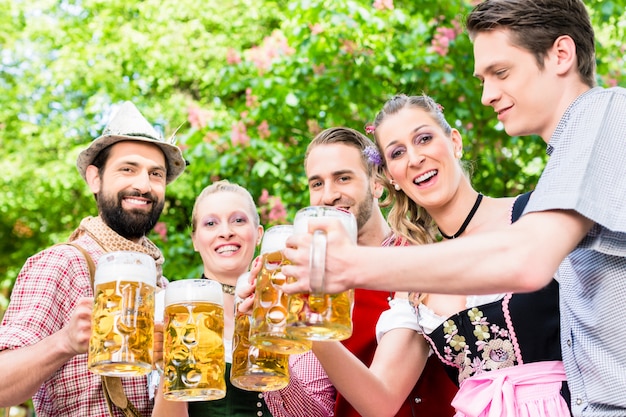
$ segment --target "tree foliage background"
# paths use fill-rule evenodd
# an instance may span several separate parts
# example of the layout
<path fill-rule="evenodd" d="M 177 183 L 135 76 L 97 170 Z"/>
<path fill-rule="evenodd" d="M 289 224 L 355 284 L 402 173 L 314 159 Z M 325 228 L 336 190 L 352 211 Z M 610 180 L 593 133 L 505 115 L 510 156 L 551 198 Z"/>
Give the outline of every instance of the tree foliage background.
<path fill-rule="evenodd" d="M 194 252 L 189 237 L 189 220 L 195 196 L 213 180 L 225 178 L 247 187 L 256 199 L 265 226 L 290 221 L 296 210 L 309 203 L 302 158 L 308 141 L 321 129 L 342 125 L 362 130 L 391 95 L 401 92 L 410 94 L 429 93 L 444 106 L 446 116 L 464 135 L 465 159 L 474 165 L 473 181 L 476 188 L 491 196 L 513 195 L 532 188 L 545 162 L 543 141 L 533 137 L 507 137 L 490 109 L 480 103 L 481 87 L 473 77 L 472 47 L 461 25 L 472 4 L 459 0 L 238 0 L 197 2 L 189 0 L 0 0 L 0 150 L 0 306 L 5 305 L 13 283 L 27 257 L 54 243 L 64 241 L 84 216 L 97 214 L 93 197 L 74 166 L 78 153 L 98 136 L 118 104 L 130 99 L 167 137 L 175 133 L 190 165 L 185 174 L 168 187 L 166 208 L 151 237 L 166 254 L 165 273 L 171 280 L 199 275 L 201 260 Z M 587 3 L 598 35 L 598 83 L 604 86 L 625 85 L 625 0 L 591 0 Z"/>

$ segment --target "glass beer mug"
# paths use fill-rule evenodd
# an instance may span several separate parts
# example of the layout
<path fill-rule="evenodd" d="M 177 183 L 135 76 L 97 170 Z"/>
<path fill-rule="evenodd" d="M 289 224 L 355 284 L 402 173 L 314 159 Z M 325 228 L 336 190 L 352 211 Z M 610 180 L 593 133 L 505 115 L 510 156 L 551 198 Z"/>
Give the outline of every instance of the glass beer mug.
<path fill-rule="evenodd" d="M 281 389 L 289 384 L 289 366 L 288 355 L 274 352 L 252 346 L 249 341 L 249 336 L 251 317 L 247 314 L 239 312 L 238 308 L 242 300 L 236 295 L 235 300 L 235 326 L 234 330 L 232 362 L 230 380 L 233 385 L 244 390 L 255 391 L 269 391 Z M 238 285 L 247 283 L 250 275 L 246 273 L 239 278 Z"/>
<path fill-rule="evenodd" d="M 318 341 L 329 340 L 343 340 L 349 338 L 352 334 L 352 313 L 354 302 L 354 290 L 349 290 L 336 294 L 326 294 L 322 292 L 325 269 L 326 245 L 326 235 L 322 230 L 314 231 L 311 249 L 311 259 L 310 284 L 313 291 L 307 294 L 295 294 L 292 299 L 287 322 L 287 333 L 294 336 Z M 320 206 L 309 206 L 298 211 L 294 220 L 294 233 L 307 233 L 309 219 L 316 217 L 331 217 L 338 218 L 344 226 L 355 244 L 357 240 L 357 226 L 355 217 L 349 212 L 332 207 Z"/>
<path fill-rule="evenodd" d="M 256 287 L 253 306 L 250 333 L 250 343 L 259 348 L 283 354 L 296 354 L 308 351 L 311 347 L 311 342 L 299 336 L 287 334 L 287 319 L 291 305 L 292 295 L 284 294 L 280 286 L 285 283 L 286 278 L 281 271 L 281 266 L 288 262 L 282 255 L 282 250 L 288 237 L 293 234 L 293 225 L 277 225 L 269 228 L 263 236 L 260 253 L 262 257 L 262 268 L 256 279 Z"/>
<path fill-rule="evenodd" d="M 224 397 L 226 393 L 225 374 L 225 356 L 223 340 L 224 324 L 223 298 L 221 284 L 217 281 L 205 279 L 185 279 L 169 283 L 165 290 L 164 332 L 163 393 L 165 399 L 176 401 L 193 401 L 216 400 Z"/>
<path fill-rule="evenodd" d="M 126 251 L 108 252 L 99 258 L 94 279 L 94 304 L 92 316 L 92 333 L 89 344 L 88 365 L 90 371 L 98 374 L 110 376 L 135 376 L 147 374 L 152 370 L 154 327 L 154 295 L 156 284 L 156 266 L 153 258 L 143 253 Z"/>

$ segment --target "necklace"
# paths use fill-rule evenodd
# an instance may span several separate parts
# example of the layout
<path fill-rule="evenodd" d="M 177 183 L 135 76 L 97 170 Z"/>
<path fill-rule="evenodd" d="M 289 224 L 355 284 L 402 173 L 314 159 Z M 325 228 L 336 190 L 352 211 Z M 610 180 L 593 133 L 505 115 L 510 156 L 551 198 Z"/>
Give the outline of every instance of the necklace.
<path fill-rule="evenodd" d="M 446 239 L 454 239 L 459 237 L 463 233 L 474 216 L 482 200 L 483 196 L 481 193 L 478 193 L 476 200 L 472 208 L 461 226 L 457 232 L 451 236 L 446 234 L 438 227 L 440 234 Z"/>
<path fill-rule="evenodd" d="M 223 293 L 231 295 L 235 295 L 235 286 L 226 284 L 225 283 L 221 283 Z"/>
<path fill-rule="evenodd" d="M 231 295 L 235 295 L 235 286 L 223 283 L 220 282 L 222 289 L 223 293 Z M 207 278 L 203 273 L 201 279 L 209 279 L 211 278 Z"/>

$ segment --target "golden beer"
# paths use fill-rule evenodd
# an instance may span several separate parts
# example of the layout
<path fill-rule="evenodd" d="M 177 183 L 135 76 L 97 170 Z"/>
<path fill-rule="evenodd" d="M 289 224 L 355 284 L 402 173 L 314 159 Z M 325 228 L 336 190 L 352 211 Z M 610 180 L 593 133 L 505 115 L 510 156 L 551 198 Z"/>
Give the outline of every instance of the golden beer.
<path fill-rule="evenodd" d="M 239 313 L 235 305 L 236 316 L 235 321 L 235 327 L 233 339 L 233 353 L 230 380 L 233 385 L 244 390 L 257 391 L 269 391 L 281 389 L 289 384 L 289 376 L 288 355 L 280 354 L 251 346 L 249 339 L 250 323 L 251 319 L 247 314 Z"/>
<path fill-rule="evenodd" d="M 281 271 L 281 267 L 289 261 L 283 256 L 281 251 L 285 244 L 285 240 L 292 234 L 293 226 L 285 225 L 270 227 L 263 237 L 261 250 L 262 258 L 262 268 L 257 277 L 254 301 L 253 305 L 249 340 L 252 345 L 258 348 L 281 354 L 296 354 L 308 351 L 311 347 L 310 341 L 287 333 L 287 320 L 291 306 L 292 295 L 284 294 L 280 286 L 285 283 L 286 277 Z"/>
<path fill-rule="evenodd" d="M 352 312 L 354 304 L 354 290 L 349 290 L 336 294 L 326 294 L 321 291 L 316 291 L 309 294 L 296 294 L 292 296 L 287 321 L 287 334 L 296 337 L 319 341 L 330 340 L 344 340 L 352 336 Z M 331 207 L 321 206 L 309 206 L 298 211 L 294 220 L 294 232 L 301 233 L 308 233 L 308 220 L 317 217 L 334 217 L 340 220 L 355 244 L 357 239 L 357 226 L 355 217 L 349 212 Z M 315 231 L 311 249 L 311 270 L 310 285 L 323 288 L 325 265 L 326 247 L 325 234 L 320 231 Z"/>
<path fill-rule="evenodd" d="M 88 364 L 90 371 L 98 374 L 112 376 L 133 376 L 148 374 L 152 368 L 154 325 L 154 294 L 156 283 L 156 268 L 153 258 L 145 254 L 133 252 L 112 252 L 104 255 L 99 260 L 94 280 L 94 306 L 92 314 L 92 334 L 89 345 Z"/>
<path fill-rule="evenodd" d="M 169 284 L 165 291 L 164 354 L 163 376 L 164 380 L 164 397 L 169 400 L 188 401 L 213 400 L 223 398 L 226 392 L 225 375 L 225 360 L 223 339 L 224 325 L 224 315 L 221 285 L 216 281 L 204 279 L 174 281 Z"/>
<path fill-rule="evenodd" d="M 293 296 L 288 321 L 287 333 L 296 337 L 319 341 L 328 340 L 344 340 L 352 336 L 352 311 L 354 303 L 354 290 L 350 290 L 337 294 L 297 294 Z"/>

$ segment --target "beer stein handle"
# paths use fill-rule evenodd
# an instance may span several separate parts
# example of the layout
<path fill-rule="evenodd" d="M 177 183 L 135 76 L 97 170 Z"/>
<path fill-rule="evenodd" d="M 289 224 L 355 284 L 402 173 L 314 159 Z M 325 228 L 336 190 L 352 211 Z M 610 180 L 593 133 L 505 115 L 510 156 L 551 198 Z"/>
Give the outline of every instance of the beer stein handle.
<path fill-rule="evenodd" d="M 313 234 L 312 243 L 310 249 L 310 262 L 309 266 L 310 272 L 309 283 L 312 294 L 320 294 L 324 293 L 325 263 L 327 243 L 327 238 L 325 232 L 321 230 L 316 230 Z"/>

